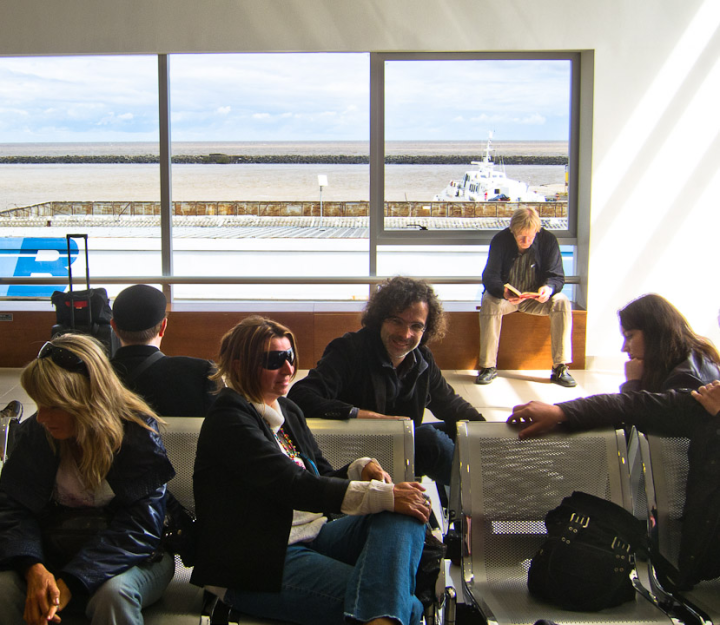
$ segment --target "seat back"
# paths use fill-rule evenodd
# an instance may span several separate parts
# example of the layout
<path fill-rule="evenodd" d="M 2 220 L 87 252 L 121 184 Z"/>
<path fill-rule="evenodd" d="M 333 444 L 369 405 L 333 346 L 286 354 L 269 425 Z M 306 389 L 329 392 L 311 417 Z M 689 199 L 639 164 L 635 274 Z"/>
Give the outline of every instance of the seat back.
<path fill-rule="evenodd" d="M 682 520 L 685 502 L 687 478 L 689 466 L 688 455 L 689 439 L 681 437 L 668 437 L 650 434 L 638 434 L 639 446 L 644 472 L 645 495 L 647 500 L 647 513 L 650 520 L 650 534 L 657 542 L 657 547 L 662 555 L 677 567 L 682 531 Z M 675 599 L 685 606 L 701 620 L 707 622 L 720 622 L 720 578 L 699 583 L 691 590 L 675 594 Z M 657 593 L 664 594 L 668 591 L 653 580 L 657 585 Z"/>
<path fill-rule="evenodd" d="M 204 419 L 200 417 L 164 417 L 167 426 L 161 430 L 162 438 L 166 448 L 168 456 L 176 472 L 175 476 L 168 484 L 168 489 L 184 507 L 194 512 L 193 479 L 194 462 L 199 434 Z"/>
<path fill-rule="evenodd" d="M 197 442 L 204 418 L 180 417 L 163 417 L 168 425 L 160 429 L 168 456 L 177 474 L 168 484 L 168 489 L 184 507 L 194 512 L 194 503 L 192 479 Z M 175 556 L 175 576 L 159 601 L 143 611 L 145 625 L 198 625 L 203 605 L 203 590 L 190 584 L 190 577 L 192 569 L 184 566 L 179 556 Z"/>
<path fill-rule="evenodd" d="M 414 428 L 412 420 L 364 420 L 360 419 L 342 420 L 308 419 L 307 422 L 324 456 L 334 468 L 339 468 L 361 457 L 374 457 L 391 476 L 394 482 L 415 481 L 414 458 Z"/>
<path fill-rule="evenodd" d="M 551 605 L 537 602 L 527 591 L 527 572 L 532 558 L 546 538 L 544 516 L 575 490 L 586 492 L 614 502 L 630 510 L 631 504 L 624 432 L 605 430 L 567 435 L 553 434 L 541 438 L 519 441 L 517 427 L 502 423 L 480 422 L 463 422 L 459 424 L 457 441 L 460 481 L 460 493 L 464 532 L 462 567 L 463 587 L 467 600 L 475 604 L 490 623 L 533 623 L 541 618 L 567 623 L 569 613 Z M 599 613 L 572 613 L 572 622 L 634 623 L 639 622 L 669 622 L 668 618 L 650 602 L 640 599 Z"/>

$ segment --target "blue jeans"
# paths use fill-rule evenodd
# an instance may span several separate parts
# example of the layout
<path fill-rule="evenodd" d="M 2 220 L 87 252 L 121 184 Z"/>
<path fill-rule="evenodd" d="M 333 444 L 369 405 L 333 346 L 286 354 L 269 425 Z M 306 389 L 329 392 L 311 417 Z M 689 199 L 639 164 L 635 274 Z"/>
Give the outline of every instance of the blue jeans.
<path fill-rule="evenodd" d="M 442 485 L 449 486 L 451 478 L 454 449 L 454 442 L 446 432 L 446 428 L 456 428 L 455 424 L 440 423 L 423 424 L 415 428 L 415 472 L 417 476 L 425 475 Z"/>
<path fill-rule="evenodd" d="M 141 610 L 159 599 L 172 578 L 174 573 L 174 557 L 166 552 L 160 562 L 135 566 L 105 582 L 90 598 L 85 609 L 85 614 L 92 625 L 141 625 L 143 621 Z M 24 625 L 23 614 L 26 595 L 26 583 L 22 576 L 12 570 L 0 572 L 0 610 L 3 625 Z M 73 610 L 72 600 L 67 609 L 59 613 L 64 625 L 78 622 L 75 617 L 79 613 Z M 81 623 L 86 623 L 86 619 L 81 619 Z"/>
<path fill-rule="evenodd" d="M 313 542 L 289 545 L 284 566 L 281 592 L 250 592 L 229 589 L 224 598 L 225 603 L 242 612 L 257 616 L 295 622 L 304 625 L 340 625 L 349 620 L 362 623 L 381 617 L 389 617 L 404 625 L 419 625 L 424 607 L 414 594 L 416 572 L 424 544 L 425 530 L 424 524 L 406 515 L 384 512 L 378 514 L 344 517 L 326 524 Z"/>

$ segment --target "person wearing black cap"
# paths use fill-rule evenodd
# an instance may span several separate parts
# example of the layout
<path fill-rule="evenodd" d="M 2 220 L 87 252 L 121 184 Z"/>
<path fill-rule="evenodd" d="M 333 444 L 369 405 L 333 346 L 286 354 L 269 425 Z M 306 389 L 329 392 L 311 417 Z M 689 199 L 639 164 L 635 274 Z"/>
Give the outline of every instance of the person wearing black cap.
<path fill-rule="evenodd" d="M 215 398 L 216 383 L 208 379 L 215 371 L 212 361 L 184 356 L 167 357 L 159 349 L 167 328 L 166 306 L 167 300 L 161 291 L 148 285 L 135 285 L 122 290 L 114 300 L 112 325 L 122 345 L 112 359 L 114 369 L 126 387 L 142 396 L 160 416 L 182 416 L 201 417 L 205 415 Z"/>

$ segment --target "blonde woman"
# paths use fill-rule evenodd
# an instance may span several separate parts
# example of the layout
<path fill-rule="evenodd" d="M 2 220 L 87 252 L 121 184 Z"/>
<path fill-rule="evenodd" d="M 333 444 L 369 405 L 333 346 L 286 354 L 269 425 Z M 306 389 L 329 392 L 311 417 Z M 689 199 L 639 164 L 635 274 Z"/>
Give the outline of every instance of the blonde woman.
<path fill-rule="evenodd" d="M 88 336 L 64 335 L 46 343 L 21 375 L 21 385 L 38 406 L 38 413 L 20 424 L 15 447 L 0 476 L 0 596 L 0 610 L 4 625 L 57 623 L 68 613 L 85 613 L 93 625 L 143 623 L 141 609 L 158 599 L 173 576 L 173 558 L 159 549 L 165 512 L 166 482 L 175 475 L 157 431 L 155 414 L 140 398 L 122 387 L 100 345 Z M 83 526 L 84 532 L 68 531 Z"/>

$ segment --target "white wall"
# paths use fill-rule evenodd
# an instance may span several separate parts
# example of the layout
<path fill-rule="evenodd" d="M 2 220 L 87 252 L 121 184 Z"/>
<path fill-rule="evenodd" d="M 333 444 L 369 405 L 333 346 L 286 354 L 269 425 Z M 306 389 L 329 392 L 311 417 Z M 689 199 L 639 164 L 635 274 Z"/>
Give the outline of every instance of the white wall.
<path fill-rule="evenodd" d="M 587 352 L 592 366 L 620 363 L 616 310 L 640 294 L 653 291 L 668 297 L 688 318 L 694 329 L 719 344 L 720 282 L 714 273 L 720 248 L 718 199 L 720 184 L 720 3 L 716 0 L 501 0 L 80 0 L 3 0 L 0 4 L 0 54 L 151 53 L 238 51 L 419 51 L 593 50 L 595 71 L 593 112 L 592 189 L 589 199 L 590 239 Z"/>

